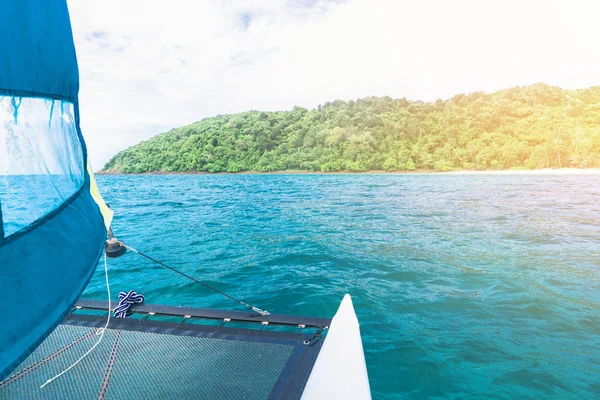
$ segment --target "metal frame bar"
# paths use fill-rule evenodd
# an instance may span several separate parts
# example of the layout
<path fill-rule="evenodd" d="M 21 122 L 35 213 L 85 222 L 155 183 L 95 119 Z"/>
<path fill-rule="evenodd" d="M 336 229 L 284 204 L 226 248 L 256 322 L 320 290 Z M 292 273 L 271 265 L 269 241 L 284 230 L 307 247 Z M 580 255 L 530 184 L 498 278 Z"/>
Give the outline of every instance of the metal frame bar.
<path fill-rule="evenodd" d="M 132 318 L 111 318 L 108 329 L 173 335 L 181 336 L 204 337 L 208 338 L 284 344 L 295 345 L 301 344 L 311 335 L 288 332 L 257 330 L 240 328 L 231 328 L 220 326 L 210 326 L 198 324 L 183 324 L 175 322 L 170 322 L 154 320 L 140 320 Z M 78 314 L 71 314 L 63 320 L 62 324 L 100 328 L 104 327 L 106 323 L 106 316 Z"/>
<path fill-rule="evenodd" d="M 226 319 L 233 321 L 262 323 L 266 322 L 270 325 L 295 326 L 302 326 L 308 328 L 328 328 L 331 322 L 331 318 L 310 317 L 285 315 L 279 314 L 270 314 L 266 316 L 249 312 L 202 308 L 180 307 L 146 304 L 133 304 L 129 311 L 134 314 L 145 314 L 144 320 L 153 315 L 164 316 L 174 316 L 183 317 L 187 319 L 192 318 L 218 320 L 224 321 Z M 80 299 L 75 306 L 75 311 L 80 310 L 107 310 L 109 302 L 97 300 Z"/>

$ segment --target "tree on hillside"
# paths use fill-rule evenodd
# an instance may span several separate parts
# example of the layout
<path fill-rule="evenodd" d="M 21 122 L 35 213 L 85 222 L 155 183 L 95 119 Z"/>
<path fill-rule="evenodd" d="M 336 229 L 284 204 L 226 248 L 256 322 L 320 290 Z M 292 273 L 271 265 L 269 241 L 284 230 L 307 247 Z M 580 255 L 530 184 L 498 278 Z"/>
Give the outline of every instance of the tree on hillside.
<path fill-rule="evenodd" d="M 474 169 L 534 168 L 563 167 L 573 164 L 585 167 L 600 167 L 600 87 L 570 91 L 543 84 L 537 84 L 526 87 L 516 87 L 489 94 L 481 92 L 457 95 L 448 100 L 429 103 L 400 99 L 370 97 L 347 102 L 336 100 L 310 110 L 298 107 L 286 112 L 264 112 L 256 111 L 213 117 L 161 134 L 117 154 L 105 166 L 104 171 L 132 173 L 160 171 L 169 172 L 227 172 L 297 170 L 318 171 L 357 171 L 380 170 L 392 171 Z"/>

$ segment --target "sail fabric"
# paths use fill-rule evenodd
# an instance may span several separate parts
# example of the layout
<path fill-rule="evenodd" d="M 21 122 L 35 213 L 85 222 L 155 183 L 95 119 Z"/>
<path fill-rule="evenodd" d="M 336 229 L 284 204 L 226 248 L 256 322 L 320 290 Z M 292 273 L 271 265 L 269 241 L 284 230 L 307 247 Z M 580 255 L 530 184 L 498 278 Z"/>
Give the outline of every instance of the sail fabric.
<path fill-rule="evenodd" d="M 89 281 L 102 253 L 106 232 L 103 216 L 91 193 L 91 182 L 87 167 L 86 147 L 79 126 L 78 85 L 78 70 L 66 0 L 0 0 L 0 91 L 0 313 L 2 320 L 0 327 L 0 381 L 47 337 L 71 309 Z"/>
<path fill-rule="evenodd" d="M 82 146 L 77 134 L 73 104 L 65 101 L 30 98 L 2 97 L 0 101 L 0 184 L 0 206 L 2 210 L 4 235 L 8 236 L 26 227 L 58 207 L 82 187 L 85 179 Z"/>
<path fill-rule="evenodd" d="M 76 102 L 79 88 L 78 68 L 67 5 L 65 0 L 0 0 L 0 65 L 0 91 L 6 94 L 59 99 Z"/>
<path fill-rule="evenodd" d="M 96 182 L 90 162 L 88 160 L 87 171 L 90 177 L 90 191 L 93 198 L 99 207 L 101 213 L 103 217 L 104 223 L 107 231 L 109 232 L 112 221 L 114 213 L 105 202 L 101 195 Z"/>

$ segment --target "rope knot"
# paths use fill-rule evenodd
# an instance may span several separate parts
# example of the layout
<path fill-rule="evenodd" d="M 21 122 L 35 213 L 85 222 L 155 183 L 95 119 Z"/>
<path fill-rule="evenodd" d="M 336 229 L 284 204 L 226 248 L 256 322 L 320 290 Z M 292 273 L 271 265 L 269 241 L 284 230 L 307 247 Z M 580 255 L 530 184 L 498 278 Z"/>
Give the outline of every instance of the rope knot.
<path fill-rule="evenodd" d="M 119 300 L 118 304 L 115 308 L 113 312 L 116 318 L 125 318 L 129 309 L 130 309 L 131 305 L 136 303 L 140 304 L 144 302 L 144 296 L 132 290 L 128 292 L 120 292 L 118 296 Z"/>

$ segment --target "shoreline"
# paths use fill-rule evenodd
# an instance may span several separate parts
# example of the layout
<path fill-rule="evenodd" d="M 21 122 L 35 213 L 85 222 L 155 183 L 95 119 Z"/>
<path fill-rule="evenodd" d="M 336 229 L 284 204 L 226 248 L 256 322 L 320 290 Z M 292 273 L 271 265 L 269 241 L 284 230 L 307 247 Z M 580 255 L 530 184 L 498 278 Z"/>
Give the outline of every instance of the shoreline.
<path fill-rule="evenodd" d="M 163 172 L 161 171 L 138 173 L 106 172 L 100 171 L 93 173 L 97 175 L 202 175 L 423 175 L 427 174 L 462 175 L 600 175 L 600 168 L 566 168 L 556 169 L 548 168 L 546 169 L 520 170 L 468 170 L 446 171 L 419 170 L 411 171 L 377 171 L 379 170 L 361 172 L 351 171 L 334 171 L 330 172 L 322 171 L 299 171 L 295 170 L 283 171 L 270 171 L 266 172 L 254 171 L 232 172 L 215 172 L 215 173 L 199 171 L 181 172 Z"/>

